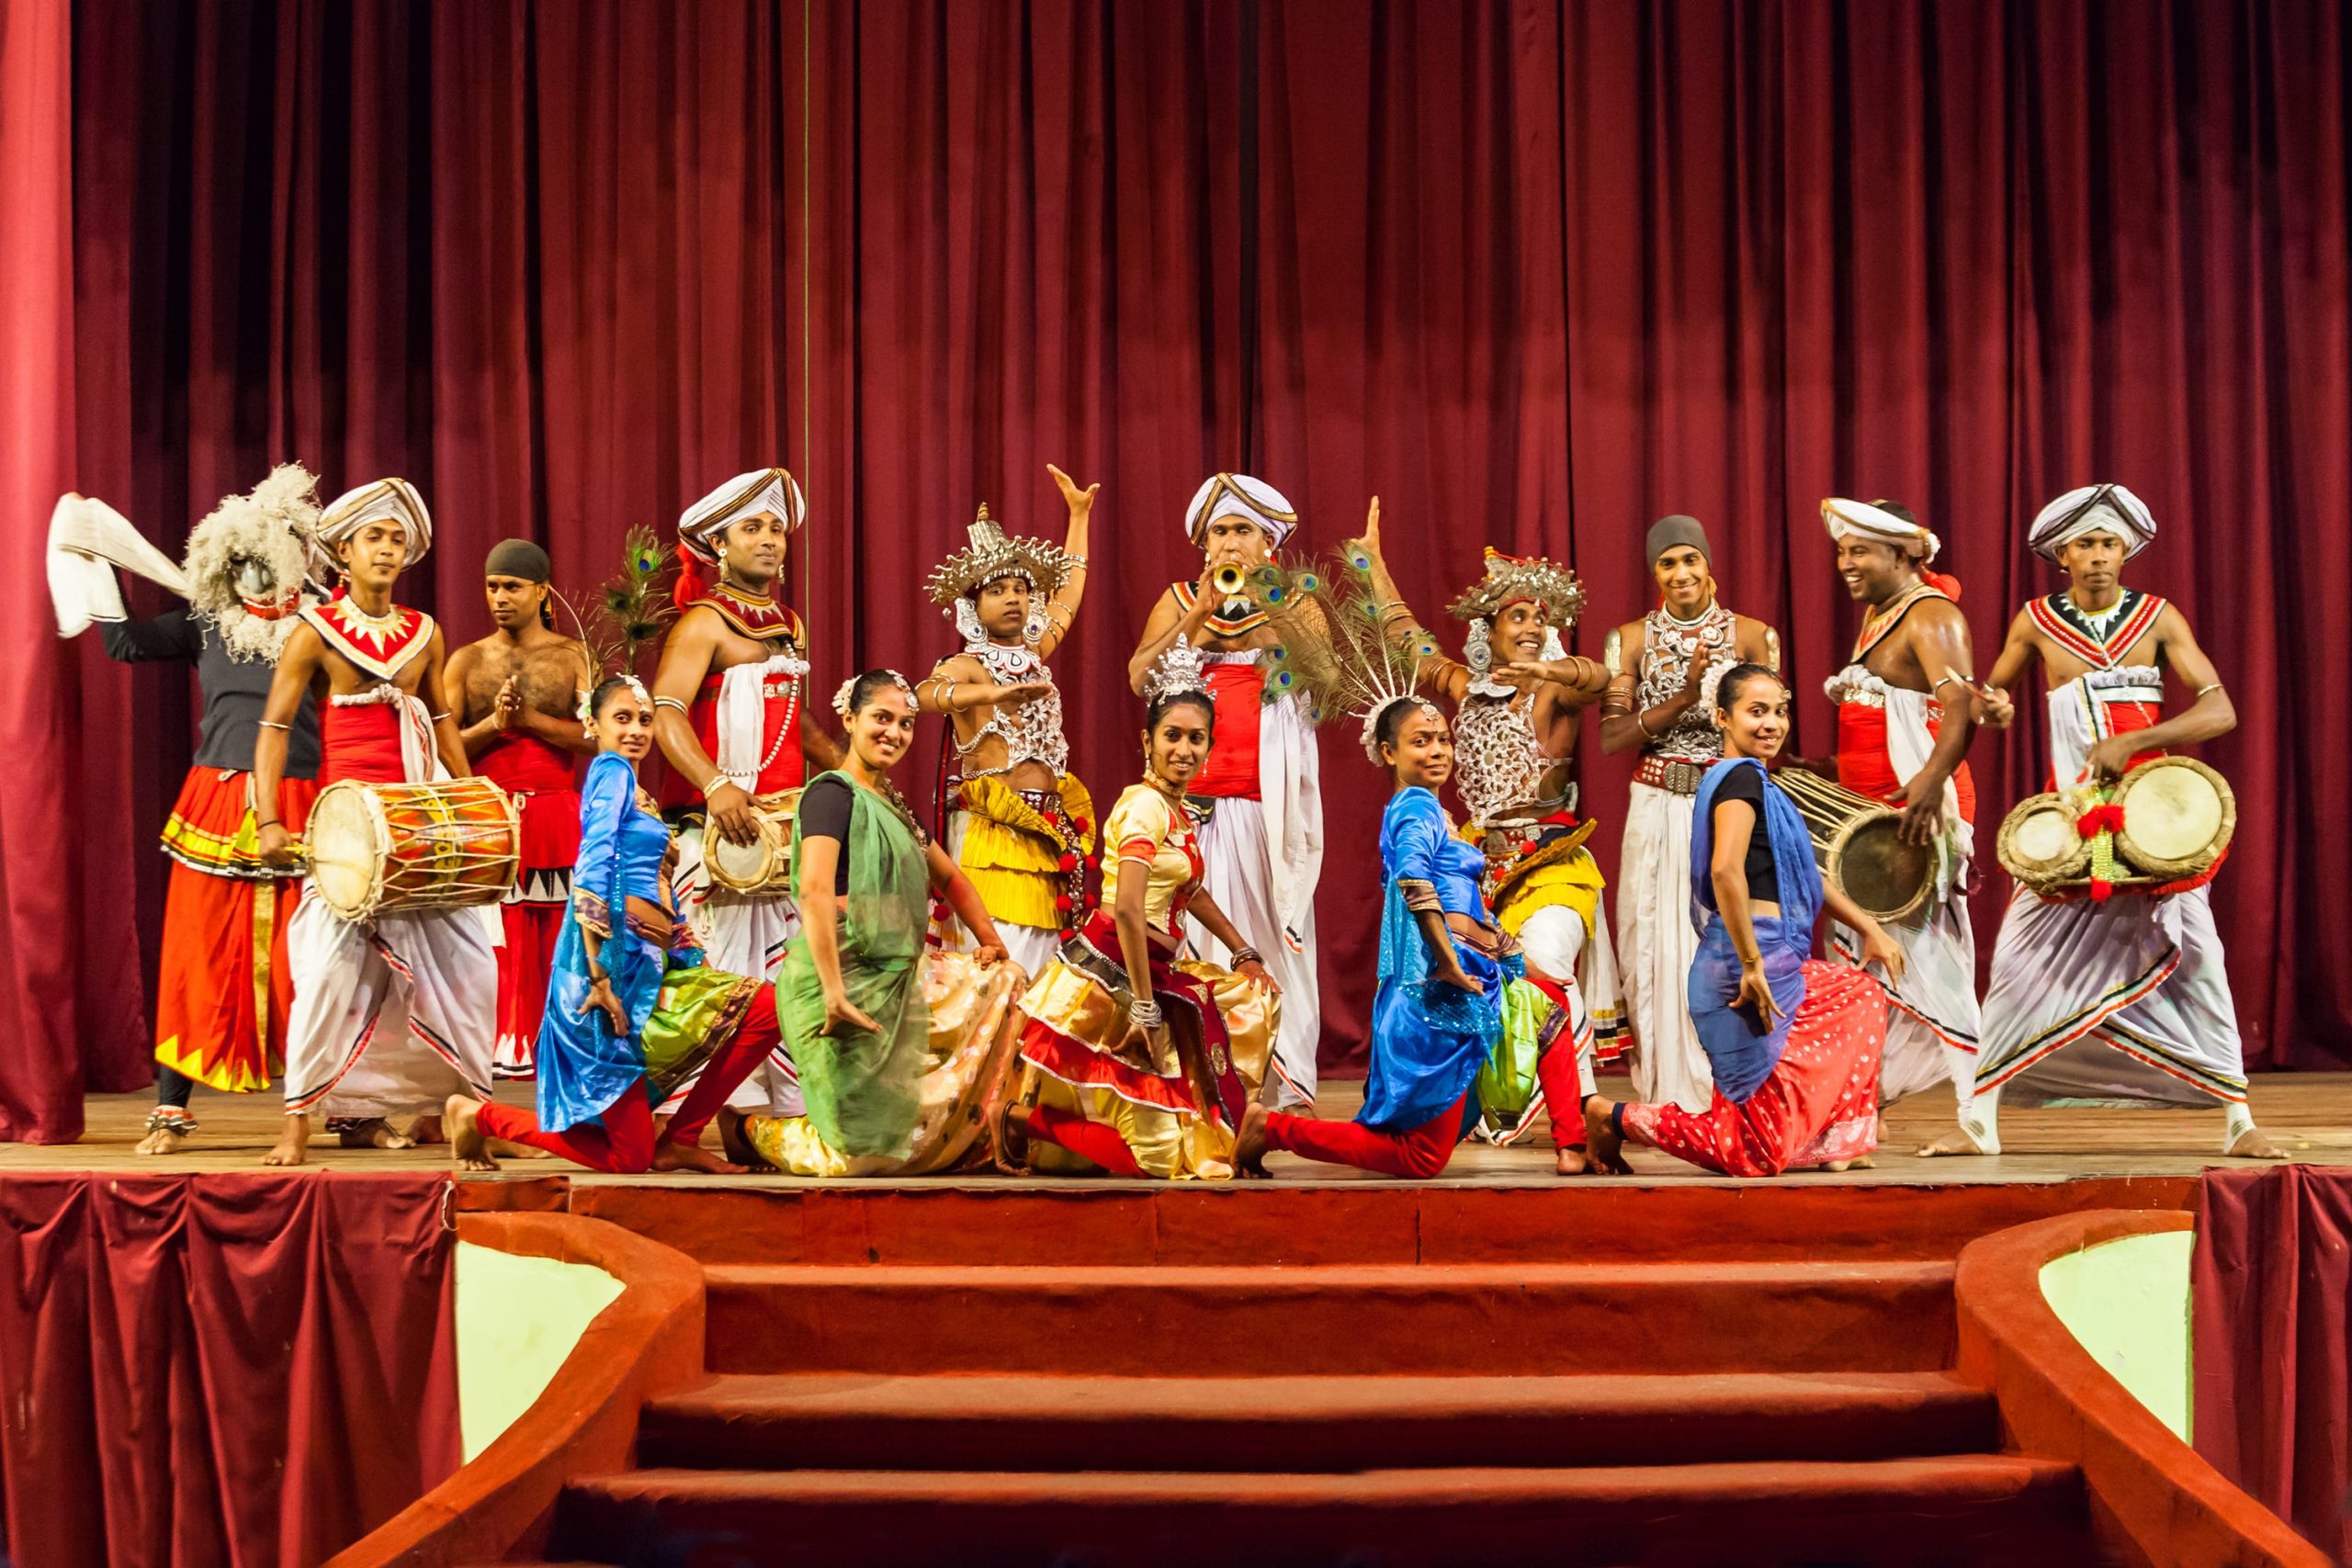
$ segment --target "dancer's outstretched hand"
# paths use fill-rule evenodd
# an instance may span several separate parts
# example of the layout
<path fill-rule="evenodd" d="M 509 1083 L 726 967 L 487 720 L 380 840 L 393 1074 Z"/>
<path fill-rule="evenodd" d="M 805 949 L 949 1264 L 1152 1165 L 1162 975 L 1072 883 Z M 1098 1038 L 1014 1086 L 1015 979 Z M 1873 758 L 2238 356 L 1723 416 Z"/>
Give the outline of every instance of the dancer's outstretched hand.
<path fill-rule="evenodd" d="M 1101 488 L 1100 480 L 1081 490 L 1070 477 L 1050 462 L 1046 468 L 1059 490 L 1069 512 L 1073 517 L 1081 517 L 1089 514 Z"/>

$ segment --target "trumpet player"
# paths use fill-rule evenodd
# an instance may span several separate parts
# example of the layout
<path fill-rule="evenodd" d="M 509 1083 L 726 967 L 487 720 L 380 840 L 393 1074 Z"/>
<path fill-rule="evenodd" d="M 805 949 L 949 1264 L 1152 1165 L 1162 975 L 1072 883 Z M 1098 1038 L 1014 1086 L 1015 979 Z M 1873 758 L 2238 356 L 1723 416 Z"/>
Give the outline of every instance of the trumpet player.
<path fill-rule="evenodd" d="M 2222 1153 L 2242 1157 L 2286 1157 L 2252 1120 L 2235 1009 L 2204 876 L 2177 885 L 2083 895 L 2016 886 L 1997 937 L 1973 1087 L 1962 1086 L 1960 1126 L 1920 1151 L 1924 1155 L 1998 1154 L 1997 1109 L 2005 1087 L 2035 1101 L 2078 1097 L 2223 1109 Z M 2029 602 L 2011 621 L 2005 644 L 1975 701 L 1987 726 L 2006 729 L 2017 716 L 2011 690 L 2039 663 L 2045 683 L 2052 789 L 2119 777 L 2142 761 L 2229 732 L 2235 712 L 2217 671 L 2177 605 L 2122 582 L 2122 566 L 2154 539 L 2157 526 L 2147 505 L 2122 485 L 2102 484 L 2068 491 L 2039 513 L 2029 534 L 2030 547 L 2067 574 L 2067 590 Z M 2193 693 L 2190 705 L 2168 718 L 2162 712 L 2166 669 Z"/>
<path fill-rule="evenodd" d="M 1319 768 L 1308 716 L 1295 694 L 1265 701 L 1267 654 L 1291 635 L 1321 636 L 1327 631 L 1311 602 L 1283 613 L 1255 604 L 1246 592 L 1250 572 L 1268 563 L 1297 527 L 1297 512 L 1280 491 L 1250 475 L 1219 472 L 1202 483 L 1186 511 L 1186 531 L 1204 557 L 1198 581 L 1171 585 L 1154 606 L 1129 667 L 1130 689 L 1142 695 L 1147 676 L 1163 653 L 1180 639 L 1200 651 L 1216 715 L 1214 748 L 1189 786 L 1189 795 L 1210 813 L 1198 832 L 1203 886 L 1248 944 L 1231 951 L 1193 921 L 1190 939 L 1207 961 L 1234 971 L 1260 962 L 1284 997 L 1280 1026 L 1263 1093 L 1273 1109 L 1313 1108 L 1320 1025 L 1313 902 L 1323 855 Z"/>

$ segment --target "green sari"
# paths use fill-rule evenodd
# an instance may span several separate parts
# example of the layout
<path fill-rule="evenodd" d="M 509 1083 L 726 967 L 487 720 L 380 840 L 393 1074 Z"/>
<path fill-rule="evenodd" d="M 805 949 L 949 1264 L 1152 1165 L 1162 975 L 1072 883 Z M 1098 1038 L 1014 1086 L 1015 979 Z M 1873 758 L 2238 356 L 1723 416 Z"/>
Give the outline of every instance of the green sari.
<path fill-rule="evenodd" d="M 921 983 L 931 884 L 923 846 L 912 826 L 890 802 L 840 774 L 851 786 L 853 805 L 847 837 L 840 848 L 848 866 L 848 893 L 842 905 L 837 952 L 848 1001 L 879 1025 L 878 1030 L 818 1034 L 825 1021 L 823 988 L 805 937 L 792 942 L 776 978 L 776 1008 L 797 1067 L 808 1122 L 828 1145 L 846 1156 L 907 1157 L 920 1110 L 918 1086 L 930 1049 L 931 1017 Z M 805 864 L 796 817 L 793 851 L 796 874 Z"/>

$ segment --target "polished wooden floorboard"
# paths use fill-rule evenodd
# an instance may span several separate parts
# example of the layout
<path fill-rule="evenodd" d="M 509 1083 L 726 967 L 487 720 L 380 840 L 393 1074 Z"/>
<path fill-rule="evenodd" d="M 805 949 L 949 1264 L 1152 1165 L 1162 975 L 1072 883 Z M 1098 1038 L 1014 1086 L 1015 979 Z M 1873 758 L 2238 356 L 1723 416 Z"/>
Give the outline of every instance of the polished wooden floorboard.
<path fill-rule="evenodd" d="M 2221 1158 L 2221 1111 L 2003 1108 L 2004 1155 L 1988 1158 L 1920 1160 L 1911 1152 L 1952 1123 L 1952 1100 L 1948 1089 L 1917 1095 L 1888 1110 L 1876 1168 L 1838 1174 L 1813 1172 L 1781 1179 L 1805 1183 L 1939 1185 L 1987 1181 L 2057 1181 L 2089 1176 L 2180 1175 L 2214 1164 L 2252 1165 Z M 209 1171 L 254 1169 L 279 1131 L 279 1103 L 273 1096 L 222 1096 L 198 1089 L 192 1107 L 201 1121 L 200 1132 L 181 1154 L 161 1159 L 132 1153 L 153 1100 L 148 1093 L 90 1096 L 86 1130 L 80 1143 L 62 1145 L 0 1145 L 0 1171 Z M 2254 1106 L 2260 1123 L 2299 1161 L 2352 1165 L 2352 1074 L 2263 1074 L 2253 1081 Z M 1540 1126 L 1518 1145 L 1504 1149 L 1468 1144 L 1458 1150 L 1441 1181 L 1462 1186 L 1556 1182 L 1549 1140 Z M 424 1172 L 448 1166 L 447 1148 L 349 1151 L 322 1134 L 314 1138 L 311 1169 Z M 791 1179 L 692 1177 L 602 1178 L 555 1160 L 506 1162 L 509 1174 L 705 1184 L 717 1181 L 778 1182 Z M 1341 1182 L 1380 1179 L 1357 1171 L 1276 1155 L 1269 1166 L 1283 1182 Z M 1668 1183 L 1718 1179 L 1651 1151 L 1634 1150 L 1635 1180 Z M 1327 1084 L 1321 1111 L 1329 1116 L 1352 1116 L 1361 1098 L 1359 1081 Z M 528 1105 L 529 1086 L 511 1083 L 501 1088 L 501 1100 Z M 929 1179 L 1015 1185 L 1010 1179 L 980 1176 Z M 1603 1080 L 1603 1090 L 1623 1098 L 1630 1087 L 1621 1078 Z"/>

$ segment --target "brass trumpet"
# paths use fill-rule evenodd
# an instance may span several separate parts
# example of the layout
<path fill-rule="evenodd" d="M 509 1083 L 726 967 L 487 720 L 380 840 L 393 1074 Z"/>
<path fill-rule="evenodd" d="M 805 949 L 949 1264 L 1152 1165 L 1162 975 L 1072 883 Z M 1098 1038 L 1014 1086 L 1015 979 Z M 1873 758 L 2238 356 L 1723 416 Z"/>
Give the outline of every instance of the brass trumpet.
<path fill-rule="evenodd" d="M 1243 596 L 1248 579 L 1245 569 L 1237 564 L 1226 563 L 1216 568 L 1212 578 L 1212 582 L 1216 591 L 1228 600 Z"/>

